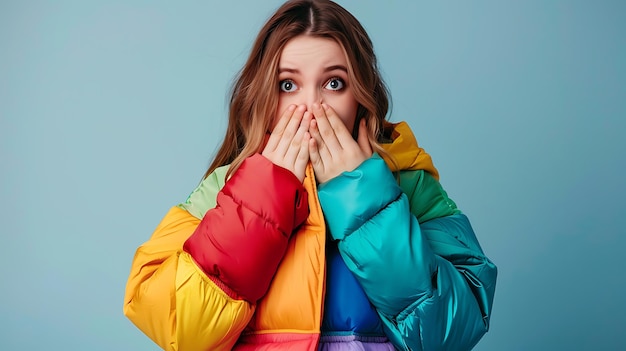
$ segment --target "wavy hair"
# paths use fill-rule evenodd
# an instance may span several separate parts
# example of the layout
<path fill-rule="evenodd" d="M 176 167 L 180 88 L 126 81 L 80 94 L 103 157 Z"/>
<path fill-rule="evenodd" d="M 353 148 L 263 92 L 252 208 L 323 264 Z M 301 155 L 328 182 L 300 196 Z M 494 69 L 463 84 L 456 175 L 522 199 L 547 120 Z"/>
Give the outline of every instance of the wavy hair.
<path fill-rule="evenodd" d="M 369 139 L 373 149 L 385 158 L 392 159 L 390 155 L 383 150 L 378 141 L 382 138 L 383 127 L 389 107 L 389 92 L 380 74 L 372 43 L 364 28 L 354 16 L 338 4 L 328 0 L 292 0 L 284 3 L 263 26 L 255 40 L 247 61 L 237 76 L 232 87 L 229 106 L 229 119 L 225 137 L 213 160 L 205 174 L 204 179 L 218 167 L 230 164 L 227 177 L 235 171 L 247 157 L 262 151 L 266 134 L 271 128 L 278 104 L 279 94 L 278 68 L 280 56 L 286 43 L 295 37 L 303 35 L 334 39 L 342 48 L 347 58 L 348 66 L 348 75 L 355 99 L 358 103 L 356 123 L 365 117 L 368 128 Z"/>

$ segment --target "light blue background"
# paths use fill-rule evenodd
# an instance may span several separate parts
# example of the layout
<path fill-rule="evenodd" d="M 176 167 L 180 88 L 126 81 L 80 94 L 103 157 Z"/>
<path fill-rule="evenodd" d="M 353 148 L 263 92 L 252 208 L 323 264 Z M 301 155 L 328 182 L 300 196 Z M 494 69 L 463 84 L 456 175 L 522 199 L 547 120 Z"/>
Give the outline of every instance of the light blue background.
<path fill-rule="evenodd" d="M 199 181 L 225 130 L 226 96 L 232 78 L 243 63 L 254 35 L 280 1 L 186 1 L 182 2 L 150 1 L 14 1 L 0 1 L 0 210 L 1 215 L 0 272 L 0 348 L 10 350 L 157 350 L 122 314 L 123 293 L 135 248 L 148 238 L 168 208 L 183 200 Z M 623 249 L 626 245 L 624 132 L 626 124 L 626 1 L 421 1 L 340 1 L 363 23 L 374 41 L 381 67 L 394 99 L 393 120 L 409 120 L 421 144 L 432 154 L 449 194 L 470 217 L 484 249 L 500 269 L 491 329 L 476 350 L 609 350 L 626 348 L 626 279 Z"/>

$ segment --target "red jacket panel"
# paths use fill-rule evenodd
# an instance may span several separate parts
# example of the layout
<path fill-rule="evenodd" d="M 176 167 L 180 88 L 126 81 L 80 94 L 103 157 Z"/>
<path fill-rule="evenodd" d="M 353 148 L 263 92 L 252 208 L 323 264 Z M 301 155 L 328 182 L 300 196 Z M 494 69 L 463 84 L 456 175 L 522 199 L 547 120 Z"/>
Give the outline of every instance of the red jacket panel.
<path fill-rule="evenodd" d="M 304 222 L 308 215 L 307 195 L 303 186 L 295 176 L 288 170 L 275 165 L 258 153 L 244 161 L 218 194 L 216 207 L 207 211 L 199 226 L 185 243 L 183 249 L 190 254 L 207 275 L 215 277 L 238 296 L 250 302 L 255 302 L 265 294 L 281 260 L 285 253 L 288 241 L 295 228 Z"/>

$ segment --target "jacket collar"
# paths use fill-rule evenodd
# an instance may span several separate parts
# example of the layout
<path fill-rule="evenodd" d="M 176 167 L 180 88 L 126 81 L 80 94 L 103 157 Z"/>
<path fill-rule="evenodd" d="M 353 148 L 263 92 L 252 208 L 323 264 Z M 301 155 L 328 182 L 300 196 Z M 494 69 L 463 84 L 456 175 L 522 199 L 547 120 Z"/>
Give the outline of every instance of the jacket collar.
<path fill-rule="evenodd" d="M 423 148 L 419 147 L 418 143 L 412 131 L 406 122 L 393 123 L 385 122 L 383 133 L 385 139 L 381 144 L 384 150 L 388 152 L 393 157 L 393 161 L 384 158 L 389 167 L 392 171 L 413 170 L 424 170 L 431 174 L 435 179 L 439 180 L 439 174 L 432 161 L 431 157 Z"/>

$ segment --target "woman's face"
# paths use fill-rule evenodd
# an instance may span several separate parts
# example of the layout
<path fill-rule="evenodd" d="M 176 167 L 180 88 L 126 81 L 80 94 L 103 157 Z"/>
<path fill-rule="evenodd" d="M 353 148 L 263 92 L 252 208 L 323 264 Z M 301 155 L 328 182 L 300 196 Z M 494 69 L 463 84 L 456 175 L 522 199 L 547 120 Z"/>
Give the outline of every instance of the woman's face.
<path fill-rule="evenodd" d="M 281 54 L 279 62 L 279 102 L 274 123 L 290 104 L 300 105 L 305 104 L 310 112 L 314 103 L 324 103 L 332 107 L 344 123 L 350 133 L 352 133 L 355 121 L 358 104 L 354 96 L 347 72 L 347 60 L 341 47 L 335 40 L 302 35 L 294 38 L 287 42 Z"/>

